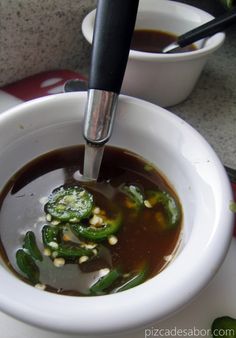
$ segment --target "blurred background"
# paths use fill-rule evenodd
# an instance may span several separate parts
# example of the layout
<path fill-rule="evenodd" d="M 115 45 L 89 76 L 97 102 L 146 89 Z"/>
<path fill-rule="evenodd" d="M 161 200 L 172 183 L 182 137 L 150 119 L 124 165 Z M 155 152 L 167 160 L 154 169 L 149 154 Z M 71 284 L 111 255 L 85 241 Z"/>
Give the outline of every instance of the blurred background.
<path fill-rule="evenodd" d="M 81 27 L 82 20 L 89 11 L 96 7 L 96 0 L 0 0 L 0 86 L 7 84 L 39 72 L 55 69 L 67 69 L 74 70 L 87 74 L 89 62 L 89 45 L 82 36 Z M 219 0 L 182 0 L 182 2 L 188 3 L 205 10 L 215 15 L 225 10 Z"/>

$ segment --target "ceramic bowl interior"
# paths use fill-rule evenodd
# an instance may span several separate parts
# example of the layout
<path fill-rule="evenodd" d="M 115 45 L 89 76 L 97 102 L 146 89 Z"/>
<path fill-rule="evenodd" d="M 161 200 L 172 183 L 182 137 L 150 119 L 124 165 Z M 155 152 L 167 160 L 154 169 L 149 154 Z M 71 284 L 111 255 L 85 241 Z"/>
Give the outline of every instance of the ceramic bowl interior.
<path fill-rule="evenodd" d="M 229 181 L 221 163 L 209 144 L 190 126 L 178 117 L 163 109 L 147 102 L 122 95 L 119 100 L 118 109 L 113 133 L 110 144 L 129 149 L 155 164 L 167 178 L 177 193 L 183 206 L 184 219 L 181 249 L 174 261 L 155 277 L 137 287 L 119 294 L 95 297 L 81 297 L 63 296 L 41 291 L 19 280 L 9 272 L 2 262 L 0 269 L 1 280 L 0 297 L 0 309 L 5 312 L 25 322 L 54 331 L 85 334 L 108 334 L 133 329 L 164 318 L 170 315 L 187 303 L 207 284 L 219 267 L 227 251 L 232 233 L 232 222 L 233 216 L 229 209 L 229 205 L 232 198 Z M 82 130 L 86 93 L 70 93 L 51 96 L 25 103 L 0 115 L 0 186 L 2 187 L 11 176 L 27 162 L 44 153 L 57 148 L 83 143 Z"/>

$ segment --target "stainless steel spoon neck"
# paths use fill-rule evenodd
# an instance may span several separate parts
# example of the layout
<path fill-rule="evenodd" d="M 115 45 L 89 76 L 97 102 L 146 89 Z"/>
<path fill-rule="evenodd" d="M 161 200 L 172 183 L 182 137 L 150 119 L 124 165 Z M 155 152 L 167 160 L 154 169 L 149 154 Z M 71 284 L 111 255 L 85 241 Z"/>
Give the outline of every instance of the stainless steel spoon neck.
<path fill-rule="evenodd" d="M 88 92 L 87 104 L 85 110 L 84 133 L 84 137 L 86 141 L 95 145 L 100 145 L 106 143 L 109 139 L 111 135 L 115 114 L 118 98 L 118 94 L 113 92 L 95 89 L 89 89 Z"/>

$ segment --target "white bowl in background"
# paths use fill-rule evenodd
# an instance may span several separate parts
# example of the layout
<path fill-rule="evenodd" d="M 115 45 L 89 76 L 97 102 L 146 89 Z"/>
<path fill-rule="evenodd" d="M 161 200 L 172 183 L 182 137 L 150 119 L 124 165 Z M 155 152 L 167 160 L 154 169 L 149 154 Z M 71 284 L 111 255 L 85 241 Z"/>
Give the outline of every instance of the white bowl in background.
<path fill-rule="evenodd" d="M 121 92 L 133 96 L 152 102 L 164 107 L 176 105 L 186 99 L 192 91 L 210 55 L 214 53 L 223 43 L 226 35 L 221 31 L 208 39 L 201 49 L 203 40 L 194 44 L 200 49 L 190 52 L 170 54 L 150 53 L 130 50 L 128 62 L 125 74 Z M 212 15 L 198 8 L 182 3 L 166 0 L 140 0 L 135 28 L 157 30 L 173 33 L 178 36 L 192 29 L 213 19 Z M 93 31 L 96 10 L 94 10 L 84 18 L 82 25 L 82 33 L 89 43 L 92 43 Z"/>
<path fill-rule="evenodd" d="M 129 330 L 150 324 L 171 315 L 193 299 L 209 282 L 220 266 L 227 252 L 231 238 L 233 226 L 233 214 L 229 208 L 232 197 L 231 187 L 224 168 L 214 151 L 198 132 L 181 119 L 164 109 L 147 102 L 126 96 L 120 96 L 113 133 L 109 143 L 136 152 L 156 165 L 167 178 L 177 193 L 183 206 L 183 236 L 181 249 L 174 261 L 155 277 L 132 289 L 116 294 L 93 297 L 78 297 L 59 295 L 39 290 L 25 283 L 12 274 L 4 264 L 0 262 L 0 310 L 20 320 L 42 328 L 60 332 L 97 335 L 111 334 L 117 332 Z M 54 149 L 83 143 L 82 128 L 86 96 L 86 92 L 53 95 L 24 103 L 0 115 L 0 187 L 2 187 L 17 170 L 37 156 Z"/>

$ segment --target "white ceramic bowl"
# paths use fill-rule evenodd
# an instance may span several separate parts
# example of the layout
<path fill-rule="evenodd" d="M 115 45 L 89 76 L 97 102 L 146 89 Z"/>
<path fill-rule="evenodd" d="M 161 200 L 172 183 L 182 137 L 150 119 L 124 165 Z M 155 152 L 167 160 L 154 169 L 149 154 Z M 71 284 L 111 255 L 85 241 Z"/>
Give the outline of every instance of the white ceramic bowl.
<path fill-rule="evenodd" d="M 43 328 L 61 332 L 85 334 L 108 334 L 140 327 L 169 316 L 190 301 L 209 281 L 214 275 L 226 254 L 232 234 L 233 216 L 229 208 L 232 197 L 230 184 L 223 166 L 210 146 L 191 126 L 173 114 L 148 102 L 125 96 L 120 96 L 114 129 L 110 143 L 134 151 L 153 163 L 166 175 L 179 196 L 183 206 L 184 220 L 181 250 L 175 260 L 157 276 L 137 287 L 117 294 L 95 297 L 80 297 L 64 296 L 38 290 L 16 278 L 2 263 L 0 267 L 0 310 L 18 319 Z M 83 143 L 82 130 L 86 93 L 66 93 L 42 98 L 22 104 L 0 115 L 0 188 L 22 166 L 37 156 L 57 148 Z"/>
<path fill-rule="evenodd" d="M 122 93 L 144 99 L 157 104 L 163 107 L 171 106 L 179 103 L 186 99 L 192 91 L 198 79 L 209 56 L 222 45 L 225 37 L 225 33 L 218 33 L 207 40 L 203 48 L 201 48 L 203 40 L 196 43 L 198 50 L 179 54 L 167 54 L 149 53 L 132 50 L 130 52 L 122 88 Z M 174 1 L 160 0 L 140 0 L 136 24 L 136 29 L 150 29 L 173 33 L 178 36 L 214 18 L 213 16 L 202 10 L 192 6 Z M 88 42 L 92 43 L 94 21 L 95 19 L 95 9 L 84 18 L 82 25 L 82 31 Z"/>

